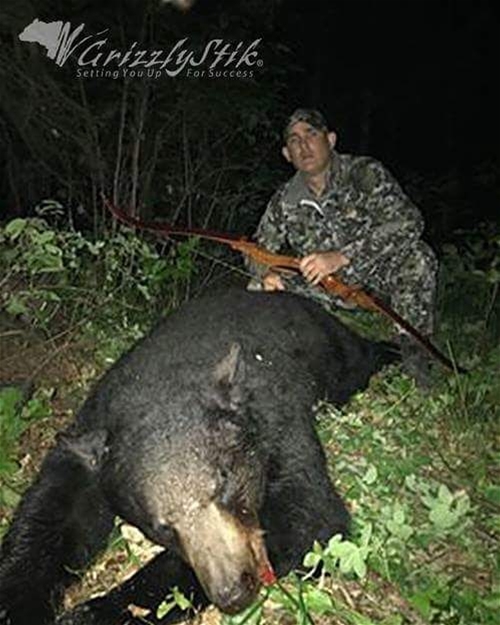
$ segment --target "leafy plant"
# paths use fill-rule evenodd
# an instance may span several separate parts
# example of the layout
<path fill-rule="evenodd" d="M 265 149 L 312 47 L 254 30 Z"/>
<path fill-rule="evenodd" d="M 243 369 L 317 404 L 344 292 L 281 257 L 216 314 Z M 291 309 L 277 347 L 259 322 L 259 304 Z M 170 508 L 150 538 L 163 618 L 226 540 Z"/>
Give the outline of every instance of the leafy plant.
<path fill-rule="evenodd" d="M 121 229 L 107 239 L 93 240 L 71 230 L 53 230 L 42 218 L 12 220 L 0 232 L 0 258 L 5 268 L 1 283 L 3 288 L 1 306 L 12 315 L 20 315 L 33 324 L 47 331 L 60 321 L 86 324 L 87 329 L 132 328 L 132 338 L 137 338 L 137 324 L 146 324 L 164 306 L 171 307 L 177 304 L 196 269 L 192 258 L 198 242 L 192 239 L 173 247 L 163 256 L 151 245 L 128 229 Z"/>
<path fill-rule="evenodd" d="M 16 458 L 17 451 L 20 438 L 26 429 L 35 421 L 48 417 L 50 413 L 47 396 L 42 394 L 29 400 L 23 404 L 23 391 L 15 386 L 1 388 L 0 393 L 0 506 L 10 507 L 16 504 L 19 496 L 16 490 L 12 488 L 11 479 L 19 468 Z"/>
<path fill-rule="evenodd" d="M 156 617 L 159 619 L 163 618 L 175 608 L 179 608 L 181 611 L 185 611 L 189 609 L 193 609 L 192 601 L 185 596 L 177 587 L 174 587 L 164 601 L 160 603 L 156 611 Z"/>

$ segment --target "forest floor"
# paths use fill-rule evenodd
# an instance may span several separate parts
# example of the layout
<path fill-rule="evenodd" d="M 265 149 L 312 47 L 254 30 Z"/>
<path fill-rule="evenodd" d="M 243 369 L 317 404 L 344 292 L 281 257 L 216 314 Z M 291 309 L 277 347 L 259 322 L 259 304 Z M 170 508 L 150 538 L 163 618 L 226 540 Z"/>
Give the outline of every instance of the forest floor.
<path fill-rule="evenodd" d="M 318 430 L 332 468 L 332 477 L 350 508 L 354 518 L 353 537 L 339 546 L 334 539 L 327 547 L 313 546 L 306 563 L 312 568 L 324 565 L 324 572 L 316 579 L 292 576 L 274 588 L 264 591 L 266 600 L 241 617 L 225 617 L 212 607 L 197 619 L 206 625 L 243 623 L 391 625 L 437 623 L 452 625 L 494 624 L 500 609 L 500 431 L 494 409 L 499 405 L 498 372 L 498 350 L 493 349 L 476 362 L 476 373 L 467 378 L 435 372 L 433 389 L 424 393 L 394 366 L 376 376 L 367 391 L 358 395 L 341 411 L 325 403 L 317 408 Z M 84 398 L 91 383 L 109 363 L 95 356 L 97 346 L 76 329 L 50 338 L 6 316 L 0 317 L 0 385 L 15 385 L 25 394 L 19 434 L 11 450 L 11 469 L 1 474 L 0 513 L 4 530 L 24 488 L 30 483 L 58 431 L 68 424 Z M 118 521 L 107 551 L 66 595 L 66 608 L 104 592 L 132 574 L 158 550 L 135 529 Z"/>

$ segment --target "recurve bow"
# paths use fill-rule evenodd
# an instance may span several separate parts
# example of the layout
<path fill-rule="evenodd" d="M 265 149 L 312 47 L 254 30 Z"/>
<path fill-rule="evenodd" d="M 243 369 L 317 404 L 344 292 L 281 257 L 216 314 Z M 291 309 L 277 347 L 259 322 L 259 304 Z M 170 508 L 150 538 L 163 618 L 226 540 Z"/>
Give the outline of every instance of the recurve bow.
<path fill-rule="evenodd" d="M 275 270 L 292 270 L 300 273 L 300 259 L 295 257 L 271 252 L 243 236 L 196 228 L 175 227 L 168 224 L 156 222 L 145 222 L 129 215 L 124 211 L 111 203 L 107 198 L 102 196 L 104 204 L 117 220 L 132 227 L 153 232 L 162 235 L 195 236 L 227 245 L 233 249 L 248 256 L 257 263 L 271 267 Z M 448 358 L 426 337 L 395 311 L 380 298 L 358 285 L 347 285 L 331 274 L 322 279 L 320 283 L 326 292 L 333 294 L 365 310 L 378 312 L 389 318 L 402 329 L 413 337 L 423 348 L 449 370 L 464 374 L 466 370 L 454 363 Z"/>

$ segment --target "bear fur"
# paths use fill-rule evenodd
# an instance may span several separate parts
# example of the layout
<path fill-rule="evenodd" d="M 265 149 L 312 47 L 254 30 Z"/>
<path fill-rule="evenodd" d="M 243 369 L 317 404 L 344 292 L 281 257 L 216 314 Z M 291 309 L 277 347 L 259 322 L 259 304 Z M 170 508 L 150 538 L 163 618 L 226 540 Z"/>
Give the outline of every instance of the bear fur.
<path fill-rule="evenodd" d="M 117 514 L 166 549 L 128 580 L 105 596 L 89 601 L 57 620 L 64 625 L 106 625 L 139 623 L 127 609 L 131 604 L 152 610 L 147 622 L 156 623 L 155 608 L 175 585 L 199 606 L 214 603 L 227 613 L 239 612 L 254 600 L 262 582 L 283 575 L 298 566 L 314 540 L 325 541 L 334 534 L 347 532 L 349 515 L 328 477 L 324 453 L 315 432 L 312 406 L 319 398 L 342 404 L 357 390 L 366 386 L 371 375 L 393 356 L 384 344 L 370 342 L 356 335 L 312 301 L 287 293 L 256 293 L 234 290 L 222 295 L 195 299 L 162 321 L 102 377 L 72 423 L 45 458 L 39 475 L 22 500 L 0 550 L 0 624 L 5 625 L 45 625 L 53 622 L 65 588 L 105 545 Z M 174 610 L 161 623 L 179 618 Z"/>

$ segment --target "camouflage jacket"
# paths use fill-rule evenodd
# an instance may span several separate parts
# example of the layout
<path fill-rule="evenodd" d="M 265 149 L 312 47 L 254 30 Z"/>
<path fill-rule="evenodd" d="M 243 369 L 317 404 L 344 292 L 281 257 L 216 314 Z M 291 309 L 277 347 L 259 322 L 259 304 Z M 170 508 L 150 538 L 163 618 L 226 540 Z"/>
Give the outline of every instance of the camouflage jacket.
<path fill-rule="evenodd" d="M 382 277 L 395 270 L 418 243 L 424 226 L 420 211 L 414 206 L 393 177 L 379 162 L 370 157 L 341 154 L 334 151 L 326 189 L 320 197 L 315 196 L 306 185 L 301 172 L 297 172 L 290 180 L 280 187 L 270 201 L 257 229 L 256 238 L 261 245 L 274 252 L 288 250 L 301 257 L 313 252 L 336 250 L 341 252 L 352 262 L 340 272 L 348 282 L 357 282 L 376 285 Z M 265 268 L 249 263 L 251 271 L 259 278 Z"/>

